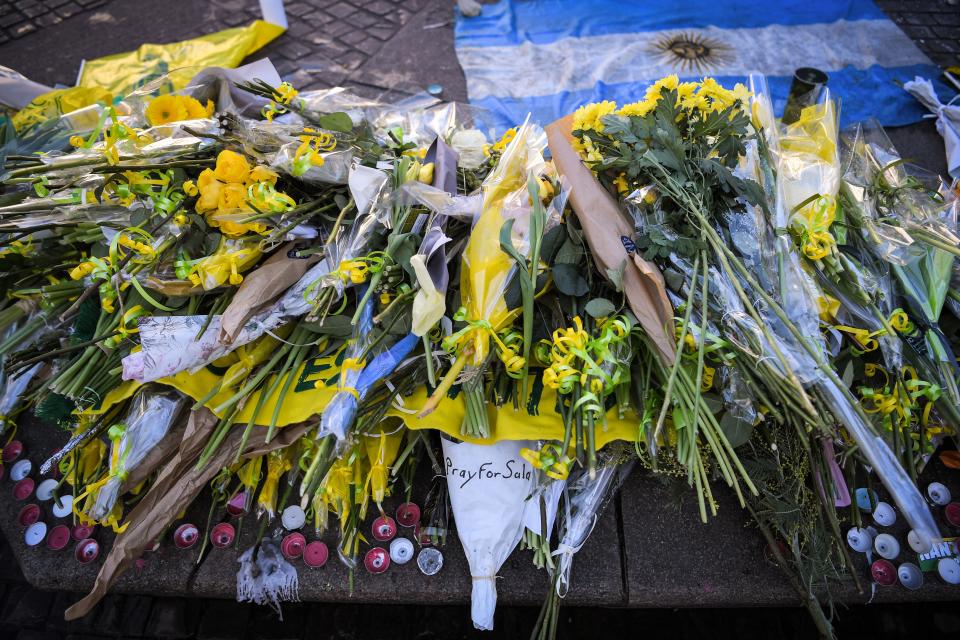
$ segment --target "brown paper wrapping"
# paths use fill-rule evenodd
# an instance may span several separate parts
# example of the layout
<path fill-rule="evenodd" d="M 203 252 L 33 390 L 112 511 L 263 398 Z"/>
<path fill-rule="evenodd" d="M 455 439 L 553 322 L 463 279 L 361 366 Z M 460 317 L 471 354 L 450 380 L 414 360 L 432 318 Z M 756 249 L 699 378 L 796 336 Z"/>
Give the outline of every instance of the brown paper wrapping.
<path fill-rule="evenodd" d="M 292 258 L 287 255 L 294 247 L 293 242 L 283 246 L 258 268 L 245 277 L 230 303 L 221 316 L 219 340 L 226 344 L 230 344 L 249 318 L 261 307 L 271 302 L 299 280 L 309 268 L 319 260 L 319 256 L 315 255 L 308 258 Z"/>
<path fill-rule="evenodd" d="M 126 521 L 130 523 L 126 531 L 118 535 L 103 564 L 90 593 L 66 610 L 64 616 L 67 621 L 80 618 L 90 612 L 103 597 L 116 579 L 154 542 L 185 507 L 193 500 L 221 469 L 233 459 L 242 435 L 242 429 L 233 429 L 203 469 L 196 470 L 196 461 L 217 422 L 216 417 L 206 408 L 190 413 L 179 448 L 162 470 L 144 497 L 127 516 Z M 269 444 L 263 444 L 267 431 L 266 427 L 255 427 L 242 457 L 247 458 L 290 445 L 305 433 L 309 425 L 302 423 L 283 428 Z"/>
<path fill-rule="evenodd" d="M 675 343 L 673 336 L 673 311 L 666 294 L 664 280 L 658 268 L 638 255 L 628 253 L 620 238 L 632 236 L 634 230 L 621 213 L 615 200 L 602 186 L 588 168 L 583 165 L 571 142 L 572 115 L 546 126 L 549 147 L 556 168 L 570 189 L 570 200 L 583 230 L 598 270 L 605 275 L 608 269 L 616 271 L 625 264 L 622 282 L 624 292 L 631 310 L 656 346 L 665 364 L 670 365 L 674 359 Z"/>

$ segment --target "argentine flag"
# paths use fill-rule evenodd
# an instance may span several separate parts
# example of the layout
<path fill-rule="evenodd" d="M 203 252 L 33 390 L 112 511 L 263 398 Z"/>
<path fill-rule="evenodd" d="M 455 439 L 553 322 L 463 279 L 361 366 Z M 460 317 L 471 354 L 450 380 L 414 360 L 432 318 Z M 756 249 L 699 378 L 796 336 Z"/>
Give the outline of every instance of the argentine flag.
<path fill-rule="evenodd" d="M 841 99 L 841 121 L 848 123 L 875 117 L 884 125 L 902 125 L 921 120 L 925 109 L 899 86 L 918 75 L 933 79 L 942 96 L 953 93 L 937 80 L 940 71 L 871 0 L 667 0 L 636 2 L 606 0 L 502 0 L 483 6 L 482 15 L 469 19 L 458 15 L 455 38 L 456 52 L 465 73 L 470 103 L 488 110 L 490 120 L 482 123 L 499 132 L 522 121 L 528 112 L 543 125 L 572 112 L 580 105 L 601 100 L 614 100 L 622 104 L 641 99 L 648 83 L 671 73 L 690 80 L 710 75 L 728 87 L 755 72 L 766 74 L 778 113 L 782 114 L 795 68 L 812 66 L 828 73 L 832 95 Z"/>

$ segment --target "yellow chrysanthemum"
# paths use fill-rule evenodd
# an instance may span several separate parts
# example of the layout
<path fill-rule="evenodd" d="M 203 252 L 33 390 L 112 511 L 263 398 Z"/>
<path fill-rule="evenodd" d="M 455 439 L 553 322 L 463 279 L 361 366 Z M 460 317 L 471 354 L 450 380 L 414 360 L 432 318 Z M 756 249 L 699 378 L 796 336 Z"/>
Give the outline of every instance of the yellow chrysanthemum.
<path fill-rule="evenodd" d="M 646 100 L 651 100 L 655 102 L 660 99 L 662 90 L 677 90 L 679 83 L 678 75 L 672 74 L 657 81 L 647 89 L 645 96 Z"/>
<path fill-rule="evenodd" d="M 626 116 L 635 116 L 642 117 L 646 115 L 655 108 L 657 102 L 650 100 L 643 100 L 625 105 L 617 111 L 617 115 Z"/>
<path fill-rule="evenodd" d="M 625 174 L 621 173 L 613 180 L 613 184 L 616 186 L 618 193 L 622 195 L 628 192 L 630 187 Z"/>
<path fill-rule="evenodd" d="M 604 101 L 597 103 L 591 103 L 578 108 L 575 112 L 573 118 L 573 130 L 593 130 L 602 133 L 603 129 L 603 125 L 600 119 L 604 116 L 613 113 L 617 108 L 616 102 L 611 101 Z"/>

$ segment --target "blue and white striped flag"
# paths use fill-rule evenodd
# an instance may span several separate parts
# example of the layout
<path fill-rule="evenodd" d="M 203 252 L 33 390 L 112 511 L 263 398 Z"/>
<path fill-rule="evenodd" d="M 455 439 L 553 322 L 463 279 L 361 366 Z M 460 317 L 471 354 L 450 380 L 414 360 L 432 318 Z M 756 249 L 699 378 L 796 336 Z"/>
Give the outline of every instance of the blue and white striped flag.
<path fill-rule="evenodd" d="M 795 68 L 812 66 L 828 73 L 830 90 L 841 100 L 841 117 L 845 124 L 875 116 L 883 125 L 901 125 L 920 120 L 925 110 L 898 85 L 918 75 L 936 79 L 940 71 L 871 0 L 664 0 L 644 2 L 619 2 L 615 0 L 504 0 L 485 6 L 479 18 L 457 17 L 455 48 L 466 77 L 470 102 L 489 111 L 492 121 L 484 124 L 500 131 L 522 121 L 528 112 L 542 124 L 566 115 L 582 104 L 607 99 L 623 104 L 641 99 L 648 83 L 671 73 L 692 80 L 708 75 L 729 86 L 755 71 L 766 75 L 778 112 L 782 112 Z M 943 84 L 937 85 L 943 96 L 952 94 Z"/>

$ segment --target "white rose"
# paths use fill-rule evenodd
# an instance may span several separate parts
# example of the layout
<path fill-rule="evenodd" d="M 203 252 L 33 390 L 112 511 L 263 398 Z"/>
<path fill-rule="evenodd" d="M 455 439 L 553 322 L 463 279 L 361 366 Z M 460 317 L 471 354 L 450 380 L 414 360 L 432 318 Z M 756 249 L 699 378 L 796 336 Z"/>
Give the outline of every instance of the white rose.
<path fill-rule="evenodd" d="M 474 129 L 468 129 L 454 132 L 449 145 L 460 154 L 458 164 L 461 168 L 468 169 L 475 169 L 482 165 L 486 159 L 486 155 L 484 152 L 484 147 L 487 143 L 486 137 L 480 130 Z"/>

